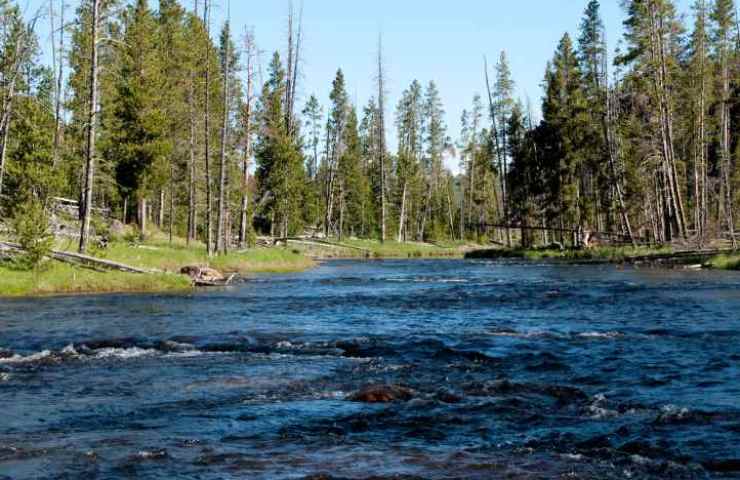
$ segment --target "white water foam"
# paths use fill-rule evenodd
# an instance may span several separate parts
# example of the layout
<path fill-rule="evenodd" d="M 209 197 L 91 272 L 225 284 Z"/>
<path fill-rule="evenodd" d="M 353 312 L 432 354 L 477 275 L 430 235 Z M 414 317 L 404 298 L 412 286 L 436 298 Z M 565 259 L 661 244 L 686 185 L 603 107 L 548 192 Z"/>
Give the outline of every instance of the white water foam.
<path fill-rule="evenodd" d="M 129 359 L 155 355 L 161 352 L 157 350 L 151 349 L 144 349 L 137 347 L 133 347 L 129 348 L 106 348 L 95 350 L 95 354 L 94 357 L 100 359 L 112 358 Z"/>
<path fill-rule="evenodd" d="M 582 338 L 599 339 L 612 339 L 619 338 L 625 336 L 621 332 L 613 331 L 601 332 L 593 331 L 588 332 L 584 332 L 577 335 Z"/>
<path fill-rule="evenodd" d="M 16 354 L 11 357 L 7 358 L 0 359 L 0 364 L 17 364 L 30 363 L 46 359 L 52 356 L 52 352 L 49 350 L 45 350 L 40 352 L 26 356 L 23 356 Z"/>

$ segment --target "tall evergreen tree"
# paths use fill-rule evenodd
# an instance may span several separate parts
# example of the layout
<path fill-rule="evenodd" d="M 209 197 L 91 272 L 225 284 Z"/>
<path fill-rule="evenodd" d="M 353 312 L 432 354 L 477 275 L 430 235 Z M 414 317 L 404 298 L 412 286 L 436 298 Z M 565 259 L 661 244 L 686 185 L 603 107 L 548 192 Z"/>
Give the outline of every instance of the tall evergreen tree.
<path fill-rule="evenodd" d="M 284 105 L 286 82 L 285 71 L 277 51 L 273 56 L 269 69 L 269 79 L 264 85 L 260 102 L 260 125 L 255 152 L 257 163 L 257 178 L 260 184 L 263 201 L 267 208 L 271 230 L 284 238 L 293 232 L 297 232 L 302 226 L 301 204 L 305 182 L 305 174 L 303 158 L 298 144 L 290 134 L 284 112 Z"/>
<path fill-rule="evenodd" d="M 165 90 L 166 80 L 156 45 L 157 25 L 153 12 L 149 8 L 146 0 L 137 0 L 136 4 L 129 8 L 124 19 L 124 39 L 119 49 L 119 68 L 116 84 L 111 131 L 111 141 L 108 147 L 108 155 L 116 164 L 116 177 L 122 196 L 135 198 L 138 206 L 138 221 L 143 234 L 147 232 L 148 198 L 163 187 L 168 176 L 167 160 L 173 147 L 168 137 L 167 118 L 162 94 Z"/>

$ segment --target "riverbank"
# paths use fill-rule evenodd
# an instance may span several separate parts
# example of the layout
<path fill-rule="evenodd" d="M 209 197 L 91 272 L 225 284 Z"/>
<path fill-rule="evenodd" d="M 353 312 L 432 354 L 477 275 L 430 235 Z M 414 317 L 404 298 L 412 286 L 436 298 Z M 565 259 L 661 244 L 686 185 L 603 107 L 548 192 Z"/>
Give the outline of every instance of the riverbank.
<path fill-rule="evenodd" d="M 294 250 L 283 248 L 259 248 L 235 252 L 208 259 L 204 245 L 187 246 L 181 239 L 177 239 L 171 244 L 166 240 L 155 238 L 137 245 L 121 241 L 112 243 L 105 249 L 98 249 L 90 253 L 95 257 L 120 263 L 139 268 L 158 271 L 151 274 L 138 274 L 113 271 L 99 271 L 48 260 L 36 270 L 19 270 L 10 262 L 0 262 L 0 297 L 15 297 L 78 294 L 166 292 L 183 292 L 193 289 L 191 279 L 179 273 L 181 268 L 190 265 L 206 265 L 225 273 L 234 273 L 244 276 L 262 273 L 281 273 L 306 270 L 314 266 L 316 262 Z M 57 246 L 60 250 L 73 251 L 75 246 L 70 242 L 60 242 Z"/>
<path fill-rule="evenodd" d="M 715 269 L 724 270 L 729 270 L 740 271 L 740 254 L 722 254 L 714 257 L 707 262 L 707 266 Z"/>
<path fill-rule="evenodd" d="M 740 270 L 740 255 L 728 250 L 703 250 L 675 249 L 671 247 L 598 247 L 589 249 L 492 249 L 472 251 L 466 254 L 466 258 L 495 260 L 508 259 L 519 259 L 529 261 L 547 261 L 584 264 L 597 263 L 648 265 L 667 267 L 673 266 L 696 269 Z"/>
<path fill-rule="evenodd" d="M 465 258 L 474 259 L 518 259 L 534 261 L 550 260 L 572 262 L 589 262 L 622 263 L 631 259 L 644 258 L 654 255 L 669 255 L 675 252 L 669 247 L 630 247 L 599 247 L 584 249 L 510 249 L 503 248 L 499 249 L 478 250 L 467 253 Z"/>
<path fill-rule="evenodd" d="M 370 259 L 441 258 L 464 258 L 467 253 L 483 247 L 465 242 L 452 241 L 436 243 L 418 242 L 404 242 L 390 241 L 382 242 L 370 239 L 322 240 L 295 240 L 288 240 L 288 246 L 299 251 L 306 256 L 319 260 L 334 259 L 357 259 L 366 258 Z"/>

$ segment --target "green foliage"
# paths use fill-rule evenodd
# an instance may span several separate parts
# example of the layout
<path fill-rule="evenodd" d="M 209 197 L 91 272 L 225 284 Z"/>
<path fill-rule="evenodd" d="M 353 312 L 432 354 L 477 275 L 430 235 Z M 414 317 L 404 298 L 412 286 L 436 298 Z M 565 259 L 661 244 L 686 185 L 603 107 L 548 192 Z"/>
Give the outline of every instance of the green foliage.
<path fill-rule="evenodd" d="M 303 155 L 295 137 L 289 132 L 283 105 L 286 87 L 285 74 L 279 54 L 275 52 L 269 70 L 269 78 L 262 91 L 260 118 L 261 126 L 256 147 L 257 175 L 262 194 L 267 195 L 272 199 L 266 204 L 274 232 L 283 237 L 299 232 L 303 226 L 303 219 L 301 205 L 305 197 L 306 180 Z"/>
<path fill-rule="evenodd" d="M 166 136 L 167 118 L 165 113 L 162 95 L 166 86 L 165 78 L 156 44 L 157 25 L 153 14 L 149 9 L 145 0 L 137 0 L 136 4 L 128 9 L 125 16 L 123 42 L 118 50 L 119 60 L 116 80 L 111 135 L 108 151 L 116 166 L 116 180 L 123 196 L 134 195 L 141 198 L 155 191 L 164 184 L 167 174 L 167 159 L 172 147 Z"/>
<path fill-rule="evenodd" d="M 12 222 L 12 228 L 16 239 L 24 250 L 24 254 L 18 257 L 17 264 L 21 269 L 38 269 L 45 257 L 49 255 L 54 245 L 54 237 L 50 230 L 49 218 L 42 203 L 34 199 L 25 202 L 17 207 Z"/>
<path fill-rule="evenodd" d="M 712 268 L 722 270 L 740 270 L 740 256 L 736 255 L 719 255 L 714 257 L 707 262 L 707 265 Z"/>

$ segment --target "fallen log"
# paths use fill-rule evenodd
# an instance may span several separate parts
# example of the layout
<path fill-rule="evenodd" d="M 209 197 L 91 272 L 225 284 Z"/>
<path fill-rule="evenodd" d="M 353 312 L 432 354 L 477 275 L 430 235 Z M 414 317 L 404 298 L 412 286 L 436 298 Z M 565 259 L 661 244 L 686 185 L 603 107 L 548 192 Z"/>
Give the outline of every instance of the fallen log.
<path fill-rule="evenodd" d="M 144 274 L 163 273 L 162 271 L 154 269 L 145 269 L 94 257 L 82 254 L 52 250 L 49 255 L 50 258 L 61 262 L 90 267 L 98 269 L 115 270 L 128 273 Z M 0 242 L 0 248 L 21 252 L 25 251 L 20 244 L 8 242 Z"/>
<path fill-rule="evenodd" d="M 237 276 L 236 274 L 232 274 L 227 277 L 220 272 L 210 267 L 200 266 L 195 265 L 193 266 L 186 266 L 181 269 L 180 273 L 189 277 L 192 279 L 194 285 L 200 287 L 222 287 L 230 285 Z"/>
<path fill-rule="evenodd" d="M 221 280 L 216 281 L 194 280 L 194 285 L 197 287 L 225 287 L 231 285 L 234 280 L 237 276 L 236 274 L 232 274 L 227 277 Z"/>
<path fill-rule="evenodd" d="M 285 239 L 286 243 L 292 243 L 302 245 L 322 247 L 326 248 L 345 249 L 354 250 L 362 252 L 369 256 L 371 252 L 370 250 L 364 248 L 345 244 L 336 242 L 331 242 L 324 240 L 293 238 Z"/>

